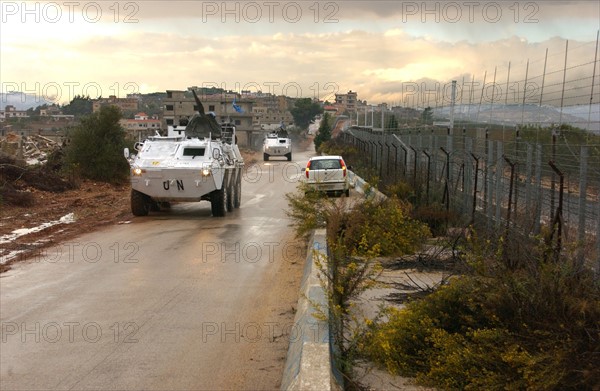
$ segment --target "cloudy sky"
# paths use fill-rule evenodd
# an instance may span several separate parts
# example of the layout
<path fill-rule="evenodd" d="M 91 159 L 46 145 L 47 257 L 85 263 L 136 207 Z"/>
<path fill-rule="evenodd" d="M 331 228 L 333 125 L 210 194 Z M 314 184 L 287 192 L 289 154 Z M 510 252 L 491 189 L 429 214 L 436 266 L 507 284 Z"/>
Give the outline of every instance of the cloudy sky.
<path fill-rule="evenodd" d="M 237 91 L 258 90 L 291 96 L 331 98 L 335 92 L 357 91 L 359 98 L 374 103 L 398 104 L 416 89 L 457 80 L 463 86 L 465 81 L 486 79 L 489 84 L 496 72 L 498 85 L 503 80 L 524 80 L 525 74 L 541 76 L 548 49 L 548 70 L 564 68 L 565 46 L 569 40 L 568 65 L 589 78 L 593 73 L 592 67 L 578 67 L 594 61 L 597 33 L 600 28 L 600 6 L 597 1 L 473 1 L 441 2 L 383 1 L 111 1 L 47 2 L 0 1 L 0 80 L 3 93 L 18 90 L 36 94 L 63 103 L 76 94 L 126 97 L 126 93 L 139 92 L 145 93 L 198 86 L 217 86 Z"/>

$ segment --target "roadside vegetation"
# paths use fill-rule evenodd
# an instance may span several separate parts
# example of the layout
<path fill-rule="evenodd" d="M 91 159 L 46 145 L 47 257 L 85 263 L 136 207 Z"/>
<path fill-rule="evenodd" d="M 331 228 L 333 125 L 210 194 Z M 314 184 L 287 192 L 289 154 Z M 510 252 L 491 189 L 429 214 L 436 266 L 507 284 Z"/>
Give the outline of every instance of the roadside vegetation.
<path fill-rule="evenodd" d="M 306 235 L 316 226 L 327 226 L 329 257 L 319 263 L 329 297 L 332 324 L 340 357 L 338 361 L 350 388 L 357 385 L 351 368 L 357 360 L 365 359 L 395 374 L 414 378 L 419 384 L 447 390 L 492 390 L 509 389 L 544 390 L 600 390 L 600 281 L 597 274 L 577 261 L 574 254 L 558 250 L 544 238 L 544 232 L 538 237 L 491 240 L 440 205 L 426 202 L 424 196 L 407 183 L 380 183 L 377 176 L 354 148 L 334 139 L 321 145 L 322 152 L 342 155 L 358 174 L 387 194 L 389 198 L 382 202 L 367 201 L 349 205 L 309 193 L 288 196 L 291 215 L 299 235 Z M 386 306 L 375 319 L 365 319 L 356 308 L 355 301 L 364 291 L 378 284 L 382 256 L 422 263 L 432 259 L 423 256 L 423 246 L 442 248 L 432 256 L 450 255 L 452 273 L 433 289 L 421 290 L 419 294 L 405 298 L 402 308 Z"/>
<path fill-rule="evenodd" d="M 67 139 L 70 141 L 50 154 L 44 164 L 28 165 L 23 161 L 4 153 L 0 153 L 0 205 L 31 206 L 35 201 L 35 193 L 32 189 L 54 192 L 61 192 L 78 187 L 81 179 L 86 179 L 114 184 L 123 184 L 127 182 L 129 170 L 127 162 L 123 156 L 124 147 L 131 146 L 132 142 L 126 138 L 124 130 L 120 127 L 119 122 L 122 116 L 118 108 L 108 106 L 102 108 L 99 112 L 83 117 L 79 125 L 68 130 Z"/>
<path fill-rule="evenodd" d="M 413 252 L 420 248 L 430 236 L 429 228 L 424 224 L 409 218 L 410 205 L 392 197 L 384 201 L 368 200 L 352 204 L 337 201 L 347 198 L 331 198 L 300 185 L 297 192 L 286 195 L 290 207 L 288 213 L 292 220 L 297 236 L 307 239 L 313 229 L 327 227 L 327 243 L 329 256 L 324 259 L 316 257 L 315 261 L 322 278 L 322 283 L 328 299 L 328 309 L 318 308 L 324 318 L 329 318 L 338 354 L 336 358 L 339 369 L 347 381 L 352 382 L 352 369 L 354 362 L 360 355 L 358 348 L 366 331 L 360 311 L 353 302 L 365 291 L 378 284 L 377 278 L 383 269 L 378 258 L 384 256 L 402 256 Z"/>
<path fill-rule="evenodd" d="M 309 125 L 311 120 L 317 115 L 323 113 L 323 108 L 318 103 L 314 101 L 310 98 L 300 98 L 295 100 L 294 107 L 290 111 L 293 117 L 296 126 L 301 129 L 307 129 Z"/>
<path fill-rule="evenodd" d="M 125 134 L 118 121 L 122 118 L 119 108 L 112 106 L 104 106 L 96 113 L 82 119 L 80 124 L 69 133 L 70 142 L 66 149 L 65 156 L 65 170 L 88 179 L 96 180 L 116 184 L 127 182 L 129 167 L 123 155 L 123 150 L 127 145 Z"/>
<path fill-rule="evenodd" d="M 324 113 L 320 122 L 320 126 L 319 127 L 318 132 L 314 139 L 314 143 L 316 152 L 320 152 L 321 145 L 324 143 L 329 141 L 332 137 L 332 116 L 328 113 Z"/>
<path fill-rule="evenodd" d="M 419 383 L 445 389 L 479 389 L 595 390 L 600 384 L 600 286 L 592 271 L 579 268 L 574 260 L 565 255 L 556 262 L 544 262 L 543 247 L 537 248 L 519 268 L 508 267 L 506 257 L 488 242 L 473 236 L 462 247 L 464 272 L 424 298 L 409 301 L 404 309 L 387 308 L 384 313 L 387 320 L 372 323 L 362 342 L 361 352 L 369 359 L 388 369 L 391 373 L 415 377 Z"/>

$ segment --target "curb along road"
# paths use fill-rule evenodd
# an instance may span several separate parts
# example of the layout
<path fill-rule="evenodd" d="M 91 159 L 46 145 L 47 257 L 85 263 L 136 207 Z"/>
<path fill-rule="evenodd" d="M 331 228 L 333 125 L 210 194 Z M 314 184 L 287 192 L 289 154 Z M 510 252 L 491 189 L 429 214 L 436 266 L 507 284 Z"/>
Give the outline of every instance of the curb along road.
<path fill-rule="evenodd" d="M 343 389 L 342 381 L 335 376 L 332 363 L 332 355 L 333 347 L 330 337 L 328 319 L 318 319 L 315 315 L 322 315 L 314 306 L 318 306 L 326 315 L 328 311 L 328 306 L 326 294 L 323 289 L 319 276 L 319 271 L 315 263 L 315 257 L 327 257 L 326 229 L 322 228 L 314 231 L 308 247 L 308 252 L 303 274 L 296 314 L 294 321 L 295 328 L 290 336 L 290 340 L 281 387 L 281 391 L 311 390 L 320 391 L 339 390 Z M 366 182 L 349 170 L 350 178 L 354 185 L 354 189 L 367 198 L 375 197 L 379 198 L 386 197 L 376 189 L 369 187 L 365 193 Z"/>

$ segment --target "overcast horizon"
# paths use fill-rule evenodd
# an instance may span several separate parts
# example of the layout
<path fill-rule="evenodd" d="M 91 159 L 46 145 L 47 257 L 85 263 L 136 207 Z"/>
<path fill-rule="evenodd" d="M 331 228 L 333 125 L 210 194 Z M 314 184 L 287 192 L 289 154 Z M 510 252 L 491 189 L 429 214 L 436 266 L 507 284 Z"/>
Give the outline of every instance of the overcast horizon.
<path fill-rule="evenodd" d="M 566 40 L 569 46 L 567 68 L 574 68 L 570 77 L 590 79 L 594 72 L 587 64 L 595 58 L 600 6 L 596 1 L 481 2 L 309 1 L 283 2 L 211 2 L 189 1 L 162 2 L 148 1 L 124 2 L 20 2 L 2 1 L 0 33 L 0 80 L 3 94 L 16 90 L 37 95 L 61 104 L 78 95 L 125 97 L 129 93 L 163 92 L 168 89 L 185 89 L 190 86 L 214 86 L 236 91 L 257 90 L 296 97 L 314 97 L 331 100 L 336 92 L 357 91 L 359 99 L 373 103 L 402 104 L 414 89 L 448 85 L 453 80 L 463 87 L 471 80 L 491 82 L 494 73 L 498 80 L 519 80 L 541 74 L 548 49 L 548 73 L 564 67 Z"/>

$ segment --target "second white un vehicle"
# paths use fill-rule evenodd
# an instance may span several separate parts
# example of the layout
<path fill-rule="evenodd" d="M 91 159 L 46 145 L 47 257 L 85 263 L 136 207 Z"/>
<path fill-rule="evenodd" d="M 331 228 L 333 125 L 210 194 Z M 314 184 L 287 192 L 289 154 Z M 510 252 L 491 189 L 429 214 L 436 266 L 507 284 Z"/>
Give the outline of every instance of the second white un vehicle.
<path fill-rule="evenodd" d="M 263 145 L 263 151 L 264 161 L 268 161 L 270 157 L 277 156 L 281 156 L 286 157 L 288 161 L 292 161 L 292 144 L 287 132 L 285 129 L 281 128 L 276 132 L 267 134 L 264 140 Z"/>

